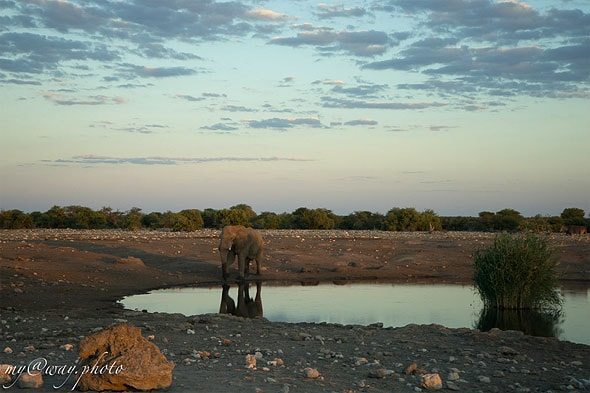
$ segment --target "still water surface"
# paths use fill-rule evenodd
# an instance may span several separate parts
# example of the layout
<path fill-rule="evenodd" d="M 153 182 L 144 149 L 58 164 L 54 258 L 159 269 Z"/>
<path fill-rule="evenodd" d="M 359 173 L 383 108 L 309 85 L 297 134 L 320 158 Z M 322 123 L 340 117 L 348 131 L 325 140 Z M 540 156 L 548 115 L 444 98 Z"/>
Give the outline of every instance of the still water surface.
<path fill-rule="evenodd" d="M 220 287 L 210 288 L 176 288 L 159 290 L 144 294 L 124 298 L 121 302 L 126 309 L 194 315 L 220 312 L 220 306 L 230 303 L 236 305 L 238 309 L 262 313 L 269 321 L 294 322 L 322 322 L 365 325 L 380 322 L 386 327 L 398 327 L 410 324 L 438 324 L 453 328 L 466 327 L 487 330 L 493 327 L 521 330 L 528 334 L 557 337 L 561 339 L 590 345 L 590 288 L 561 291 L 564 296 L 564 309 L 558 318 L 520 313 L 482 313 L 483 305 L 472 286 L 448 285 L 370 284 L 348 284 L 344 285 L 324 284 L 313 286 L 262 286 L 256 299 L 257 287 L 252 283 L 245 297 L 238 296 L 241 289 L 234 284 L 224 293 Z M 251 298 L 259 302 L 247 302 L 248 308 L 244 306 L 244 299 Z"/>

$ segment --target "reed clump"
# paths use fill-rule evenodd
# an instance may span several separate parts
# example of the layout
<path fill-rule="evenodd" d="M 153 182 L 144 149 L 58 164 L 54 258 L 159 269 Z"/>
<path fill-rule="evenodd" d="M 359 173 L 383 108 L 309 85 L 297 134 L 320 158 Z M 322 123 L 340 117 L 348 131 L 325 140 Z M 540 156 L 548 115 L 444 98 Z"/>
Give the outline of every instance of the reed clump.
<path fill-rule="evenodd" d="M 502 233 L 496 236 L 492 245 L 486 248 L 477 250 L 473 253 L 474 261 L 474 285 L 486 307 L 492 307 L 500 309 L 526 309 L 553 310 L 561 308 L 562 298 L 557 288 L 558 275 L 556 270 L 558 262 L 553 256 L 546 239 L 533 233 L 517 234 Z"/>

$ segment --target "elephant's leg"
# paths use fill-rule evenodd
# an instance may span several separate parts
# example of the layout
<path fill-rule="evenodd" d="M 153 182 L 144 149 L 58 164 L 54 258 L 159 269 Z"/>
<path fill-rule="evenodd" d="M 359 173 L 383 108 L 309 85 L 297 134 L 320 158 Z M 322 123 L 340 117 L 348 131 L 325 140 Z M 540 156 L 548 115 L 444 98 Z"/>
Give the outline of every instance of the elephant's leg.
<path fill-rule="evenodd" d="M 245 269 L 245 277 L 248 277 L 249 275 L 250 266 L 250 262 L 253 261 L 249 258 L 246 258 Z"/>
<path fill-rule="evenodd" d="M 263 250 L 259 250 L 256 256 L 256 274 L 259 275 L 260 275 L 261 271 L 262 251 Z"/>
<path fill-rule="evenodd" d="M 224 280 L 226 280 L 227 279 L 229 274 L 228 275 L 229 266 L 234 262 L 236 255 L 232 250 L 228 250 L 226 259 L 222 261 L 222 275 Z"/>
<path fill-rule="evenodd" d="M 238 258 L 238 263 L 239 279 L 243 280 L 245 277 L 246 270 L 246 266 L 247 260 L 245 255 L 240 255 L 239 253 Z"/>

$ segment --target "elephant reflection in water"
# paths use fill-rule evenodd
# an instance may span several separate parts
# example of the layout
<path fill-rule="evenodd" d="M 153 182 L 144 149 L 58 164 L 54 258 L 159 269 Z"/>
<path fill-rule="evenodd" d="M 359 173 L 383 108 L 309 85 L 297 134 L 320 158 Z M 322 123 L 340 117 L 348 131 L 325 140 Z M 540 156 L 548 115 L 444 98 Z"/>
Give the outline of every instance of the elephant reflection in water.
<path fill-rule="evenodd" d="M 219 313 L 226 314 L 230 314 L 247 318 L 263 317 L 263 312 L 261 296 L 261 282 L 256 282 L 256 295 L 253 300 L 250 296 L 249 289 L 250 283 L 241 281 L 238 285 L 238 301 L 236 306 L 234 299 L 230 297 L 229 293 L 230 285 L 228 284 L 223 284 L 221 301 Z"/>

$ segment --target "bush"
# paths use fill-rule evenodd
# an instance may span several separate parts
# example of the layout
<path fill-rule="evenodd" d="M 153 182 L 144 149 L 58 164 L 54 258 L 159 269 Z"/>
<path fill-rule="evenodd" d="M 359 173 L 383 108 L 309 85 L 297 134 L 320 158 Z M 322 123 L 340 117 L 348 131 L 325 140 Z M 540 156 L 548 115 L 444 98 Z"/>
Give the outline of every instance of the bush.
<path fill-rule="evenodd" d="M 474 251 L 474 285 L 486 307 L 495 307 L 501 309 L 541 309 L 561 307 L 562 299 L 556 288 L 557 278 L 556 269 L 557 263 L 547 245 L 547 241 L 543 238 L 530 233 L 516 235 L 503 233 L 497 236 L 490 247 Z"/>

